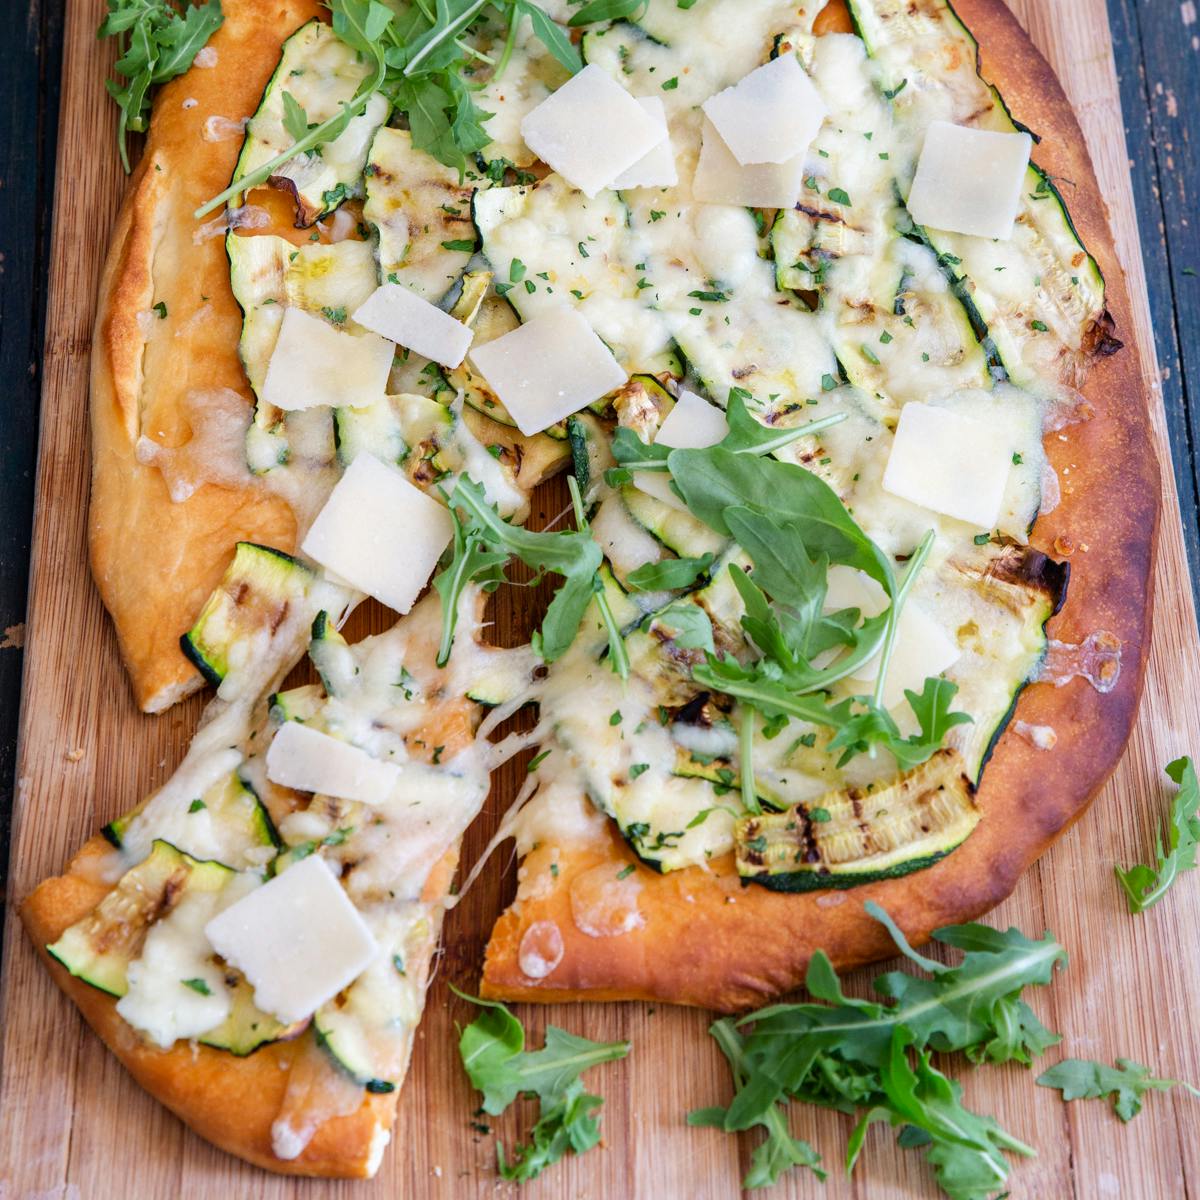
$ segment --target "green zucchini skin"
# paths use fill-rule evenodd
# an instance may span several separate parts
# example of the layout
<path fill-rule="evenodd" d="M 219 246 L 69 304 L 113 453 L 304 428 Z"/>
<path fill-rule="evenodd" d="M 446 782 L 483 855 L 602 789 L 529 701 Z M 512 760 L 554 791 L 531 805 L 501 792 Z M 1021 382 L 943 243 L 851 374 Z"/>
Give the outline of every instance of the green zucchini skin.
<path fill-rule="evenodd" d="M 797 894 L 827 890 L 848 890 L 870 883 L 899 878 L 931 867 L 956 849 L 957 845 L 934 854 L 912 859 L 885 870 L 856 872 L 852 874 L 829 873 L 806 871 L 758 875 L 743 880 L 744 887 L 754 884 L 775 892 Z"/>

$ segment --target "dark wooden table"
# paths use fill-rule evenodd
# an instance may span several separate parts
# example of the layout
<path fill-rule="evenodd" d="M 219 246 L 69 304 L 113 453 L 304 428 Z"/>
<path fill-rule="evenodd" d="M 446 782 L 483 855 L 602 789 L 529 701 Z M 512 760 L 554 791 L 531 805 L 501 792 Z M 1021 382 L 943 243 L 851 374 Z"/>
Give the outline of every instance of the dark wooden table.
<path fill-rule="evenodd" d="M 0 279 L 0 377 L 6 398 L 0 428 L 0 873 L 7 867 L 8 822 L 12 807 L 40 388 L 51 204 L 54 186 L 63 0 L 27 0 L 0 54 Z M 1125 118 L 1128 153 L 1139 217 L 1168 425 L 1194 587 L 1200 608 L 1200 430 L 1200 150 L 1193 135 L 1200 130 L 1200 18 L 1193 0 L 1107 0 Z M 80 146 L 79 153 L 108 153 L 108 149 Z M 86 669 L 87 647 L 80 647 L 81 668 Z"/>

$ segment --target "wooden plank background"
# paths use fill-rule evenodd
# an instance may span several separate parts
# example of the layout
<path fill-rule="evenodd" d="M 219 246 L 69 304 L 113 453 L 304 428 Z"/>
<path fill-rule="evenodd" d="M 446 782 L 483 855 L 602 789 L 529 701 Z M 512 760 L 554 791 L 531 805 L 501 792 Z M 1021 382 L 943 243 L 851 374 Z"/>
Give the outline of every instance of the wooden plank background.
<path fill-rule="evenodd" d="M 106 819 L 167 778 L 195 724 L 198 700 L 155 719 L 133 711 L 107 620 L 86 577 L 83 536 L 89 465 L 85 448 L 87 360 L 95 285 L 122 184 L 114 155 L 104 152 L 114 115 L 97 82 L 108 52 L 94 41 L 95 4 L 70 0 L 65 38 L 59 176 L 51 281 L 21 754 L 18 773 L 11 894 L 19 899 Z M 1200 1081 L 1200 1053 L 1195 1030 L 1200 961 L 1193 948 L 1200 917 L 1198 877 L 1186 878 L 1163 904 L 1139 919 L 1125 915 L 1110 865 L 1147 856 L 1165 800 L 1158 767 L 1181 752 L 1200 749 L 1200 658 L 1176 494 L 1168 485 L 1158 588 L 1158 618 L 1145 702 L 1127 760 L 1088 816 L 1034 868 L 992 920 L 1036 933 L 1051 927 L 1072 953 L 1072 966 L 1034 1002 L 1047 1024 L 1066 1033 L 1063 1053 L 1108 1059 L 1128 1055 L 1168 1075 Z M 135 1087 L 49 982 L 10 913 L 5 939 L 0 1116 L 0 1200 L 106 1200 L 110 1198 L 348 1196 L 365 1185 L 288 1182 L 244 1166 L 205 1145 Z M 722 1197 L 736 1195 L 757 1135 L 736 1138 L 683 1126 L 686 1109 L 728 1097 L 727 1073 L 698 1013 L 640 1005 L 521 1010 L 536 1045 L 547 1018 L 588 1037 L 633 1039 L 631 1059 L 595 1071 L 588 1082 L 605 1096 L 606 1146 L 555 1168 L 522 1193 L 528 1197 Z M 1181 1200 L 1200 1191 L 1200 1102 L 1181 1094 L 1151 1097 L 1146 1114 L 1122 1128 L 1100 1103 L 1062 1104 L 1020 1068 L 973 1069 L 955 1062 L 971 1103 L 1041 1150 L 1038 1160 L 1015 1167 L 1013 1196 Z M 446 945 L 393 1141 L 374 1195 L 450 1198 L 512 1194 L 495 1178 L 493 1139 L 470 1128 L 476 1102 L 457 1063 L 454 1024 L 471 1016 L 444 984 L 474 985 L 488 919 L 511 893 L 511 873 L 499 857 L 447 924 Z M 1145 378 L 1159 384 L 1104 0 L 1011 0 L 1012 6 L 1055 64 L 1083 122 L 1113 214 L 1119 254 L 1129 274 Z M 938 1194 L 918 1155 L 896 1151 L 883 1129 L 872 1131 L 857 1177 L 847 1182 L 837 1171 L 850 1121 L 834 1114 L 795 1109 L 793 1127 L 820 1149 L 832 1171 L 828 1185 L 795 1174 L 772 1195 L 882 1198 Z M 510 1141 L 530 1122 L 527 1105 L 494 1125 Z M 498 816 L 493 805 L 468 841 L 467 858 L 478 852 Z M 1168 462 L 1166 421 L 1156 405 L 1156 437 Z M 1113 0 L 1117 14 L 1137 20 L 1132 4 Z M 859 972 L 850 984 L 861 991 L 872 972 Z"/>

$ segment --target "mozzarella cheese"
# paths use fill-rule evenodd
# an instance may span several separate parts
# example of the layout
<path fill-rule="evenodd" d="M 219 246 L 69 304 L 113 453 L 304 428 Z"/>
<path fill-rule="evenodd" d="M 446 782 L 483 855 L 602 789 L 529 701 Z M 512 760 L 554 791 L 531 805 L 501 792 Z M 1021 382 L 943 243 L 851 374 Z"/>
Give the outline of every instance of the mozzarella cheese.
<path fill-rule="evenodd" d="M 266 754 L 267 776 L 271 781 L 284 787 L 377 805 L 387 800 L 400 780 L 401 770 L 395 763 L 382 761 L 360 749 L 296 721 L 287 721 L 279 728 Z"/>
<path fill-rule="evenodd" d="M 302 551 L 336 576 L 402 614 L 408 612 L 425 585 L 453 533 L 453 521 L 447 509 L 369 453 L 356 455 L 312 524 L 302 544 Z"/>
<path fill-rule="evenodd" d="M 523 434 L 531 437 L 625 383 L 628 375 L 577 310 L 557 306 L 533 317 L 515 330 L 471 350 L 471 360 L 494 390 Z"/>
<path fill-rule="evenodd" d="M 685 390 L 680 393 L 675 405 L 662 424 L 655 438 L 655 443 L 675 448 L 704 448 L 720 442 L 728 432 L 728 425 L 723 413 L 716 407 L 694 393 Z M 688 512 L 687 506 L 673 490 L 669 473 L 653 471 L 639 471 L 634 473 L 634 482 L 640 490 L 681 512 Z"/>
<path fill-rule="evenodd" d="M 220 913 L 207 924 L 204 931 L 214 949 L 244 975 L 253 988 L 255 1005 L 286 1023 L 302 1020 L 336 995 L 372 964 L 379 950 L 373 935 L 324 861 L 314 854 L 298 863 Z"/>
<path fill-rule="evenodd" d="M 1012 463 L 1012 451 L 1007 443 L 992 436 L 991 426 L 952 410 L 915 402 L 907 404 L 902 410 L 882 482 L 883 490 L 916 504 L 987 530 L 994 527 L 999 516 Z"/>
<path fill-rule="evenodd" d="M 338 330 L 331 324 L 296 307 L 289 307 L 284 313 L 263 385 L 262 398 L 267 403 L 289 411 L 321 406 L 361 406 L 383 398 L 394 355 L 393 344 L 374 333 L 356 335 Z"/>
<path fill-rule="evenodd" d="M 460 366 L 474 335 L 471 329 L 416 293 L 398 284 L 387 283 L 377 289 L 352 315 L 353 320 L 364 327 L 437 363 L 452 368 Z"/>
<path fill-rule="evenodd" d="M 787 53 L 752 71 L 736 84 L 712 96 L 702 105 L 703 111 L 741 165 L 785 162 L 804 152 L 813 140 L 828 112 L 823 100 L 794 54 Z"/>
<path fill-rule="evenodd" d="M 940 230 L 1005 240 L 1012 237 L 1033 141 L 1028 133 L 1007 133 L 969 128 L 938 120 L 929 125 L 908 200 L 909 211 L 917 223 Z"/>
<path fill-rule="evenodd" d="M 702 203 L 746 207 L 791 208 L 799 198 L 804 175 L 804 154 L 800 153 L 778 164 L 771 163 L 742 165 L 709 120 L 705 120 L 700 153 L 692 184 L 693 199 Z"/>
<path fill-rule="evenodd" d="M 638 97 L 637 102 L 660 127 L 661 139 L 649 152 L 613 180 L 611 186 L 615 189 L 629 189 L 641 187 L 671 187 L 677 185 L 678 179 L 674 149 L 671 141 L 663 101 L 657 97 Z"/>
<path fill-rule="evenodd" d="M 590 198 L 612 184 L 614 179 L 645 156 L 662 140 L 662 127 L 623 87 L 597 66 L 589 64 L 525 116 L 521 123 L 521 133 L 529 149 Z"/>

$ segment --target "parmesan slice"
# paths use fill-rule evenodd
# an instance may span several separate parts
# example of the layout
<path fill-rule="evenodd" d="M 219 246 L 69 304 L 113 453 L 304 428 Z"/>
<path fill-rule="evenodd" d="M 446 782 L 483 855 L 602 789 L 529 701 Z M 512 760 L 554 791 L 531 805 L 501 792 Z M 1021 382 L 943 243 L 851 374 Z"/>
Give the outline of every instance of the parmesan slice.
<path fill-rule="evenodd" d="M 769 163 L 784 163 L 805 152 L 829 112 L 816 88 L 793 53 L 787 53 L 750 72 L 737 83 L 709 98 L 702 106 L 703 112 L 742 166 Z"/>
<path fill-rule="evenodd" d="M 453 521 L 446 508 L 370 454 L 359 453 L 345 471 L 303 540 L 302 551 L 335 575 L 402 614 L 407 613 L 425 585 L 453 533 Z"/>
<path fill-rule="evenodd" d="M 640 160 L 662 141 L 662 125 L 607 73 L 595 65 L 587 65 L 523 118 L 520 131 L 529 149 L 590 198 L 611 185 L 618 176 Z"/>
<path fill-rule="evenodd" d="M 611 186 L 615 189 L 630 189 L 642 187 L 672 187 L 678 183 L 678 174 L 663 102 L 659 97 L 639 97 L 636 102 L 659 124 L 661 131 L 661 140 L 645 155 L 613 180 Z"/>
<path fill-rule="evenodd" d="M 908 200 L 908 210 L 917 223 L 940 230 L 1003 240 L 1011 238 L 1020 203 L 1020 197 L 1031 154 L 1032 139 L 1028 133 L 1009 133 L 968 128 L 940 120 L 930 122 Z"/>
<path fill-rule="evenodd" d="M 455 368 L 462 363 L 473 336 L 471 329 L 416 293 L 398 284 L 386 283 L 377 289 L 352 315 L 353 320 L 367 329 L 446 367 Z"/>
<path fill-rule="evenodd" d="M 905 702 L 905 690 L 921 693 L 926 678 L 939 676 L 959 659 L 962 651 L 946 630 L 915 601 L 909 600 L 902 609 L 897 623 L 895 642 L 884 686 L 883 701 L 886 708 L 893 709 Z M 864 683 L 875 684 L 881 659 L 878 654 L 859 669 L 854 678 Z"/>
<path fill-rule="evenodd" d="M 997 523 L 1012 463 L 1011 450 L 1006 441 L 995 439 L 991 425 L 946 408 L 915 402 L 903 406 L 882 482 L 883 490 L 926 508 L 990 531 Z"/>
<path fill-rule="evenodd" d="M 381 804 L 388 799 L 399 781 L 401 773 L 398 764 L 377 759 L 361 749 L 296 721 L 287 721 L 278 729 L 266 754 L 267 776 L 272 782 L 284 787 L 374 805 Z"/>
<path fill-rule="evenodd" d="M 780 164 L 743 165 L 739 162 L 710 121 L 704 120 L 701 149 L 692 184 L 693 199 L 702 203 L 729 205 L 744 207 L 791 208 L 799 198 L 803 182 L 805 157 L 802 152 Z"/>
<path fill-rule="evenodd" d="M 244 975 L 254 990 L 255 1005 L 286 1023 L 302 1020 L 339 993 L 372 964 L 380 950 L 367 925 L 323 859 L 312 854 L 244 897 L 210 920 L 204 930 L 215 951 Z"/>
<path fill-rule="evenodd" d="M 339 330 L 322 319 L 295 307 L 289 307 L 284 312 L 277 340 L 268 364 L 262 394 L 263 401 L 289 412 L 319 406 L 343 407 L 367 405 L 383 397 L 394 356 L 394 344 L 372 332 L 358 335 Z"/>
<path fill-rule="evenodd" d="M 471 360 L 500 399 L 522 433 L 531 437 L 625 383 L 628 375 L 577 310 L 560 305 L 538 314 L 511 332 L 471 350 Z"/>
<path fill-rule="evenodd" d="M 722 411 L 694 393 L 683 389 L 671 411 L 660 427 L 655 438 L 655 443 L 675 448 L 705 448 L 720 442 L 728 433 L 729 427 Z M 681 512 L 688 512 L 687 507 L 673 489 L 669 473 L 643 470 L 634 472 L 634 484 L 643 492 Z"/>

